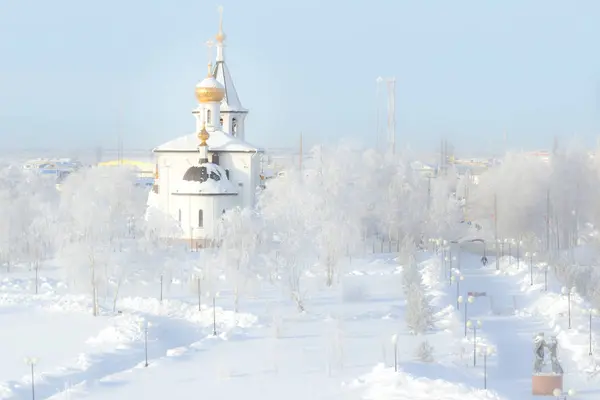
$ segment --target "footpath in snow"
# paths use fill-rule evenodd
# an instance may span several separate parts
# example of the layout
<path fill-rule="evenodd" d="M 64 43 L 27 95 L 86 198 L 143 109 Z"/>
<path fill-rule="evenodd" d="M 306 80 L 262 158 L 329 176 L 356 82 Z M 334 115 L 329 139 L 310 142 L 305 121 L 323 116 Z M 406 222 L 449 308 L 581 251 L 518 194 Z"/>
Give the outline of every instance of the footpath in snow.
<path fill-rule="evenodd" d="M 564 382 L 564 390 L 573 389 L 577 392 L 577 399 L 595 400 L 600 398 L 600 382 L 588 379 L 582 367 L 581 351 L 588 352 L 587 341 L 589 333 L 586 325 L 583 331 L 581 325 L 574 321 L 574 329 L 565 332 L 568 323 L 566 312 L 568 305 L 566 296 L 544 292 L 539 278 L 539 274 L 535 273 L 536 284 L 530 286 L 529 266 L 523 262 L 517 267 L 515 259 L 507 257 L 501 260 L 499 272 L 495 266 L 495 260 L 491 258 L 487 268 L 480 264 L 479 255 L 463 254 L 461 274 L 465 277 L 461 282 L 460 293 L 466 299 L 468 292 L 485 292 L 485 296 L 476 297 L 475 301 L 467 307 L 467 318 L 472 325 L 481 322 L 481 327 L 477 329 L 477 366 L 473 369 L 480 375 L 483 361 L 484 342 L 496 350 L 489 358 L 488 367 L 488 387 L 509 399 L 539 398 L 531 395 L 531 381 L 533 362 L 533 337 L 542 331 L 547 339 L 556 335 L 559 343 L 559 358 L 565 371 Z M 473 346 L 474 334 L 473 329 L 467 328 L 466 342 Z M 578 315 L 575 309 L 577 302 L 572 299 L 572 313 L 574 317 Z M 464 304 L 460 304 L 461 319 L 464 325 Z M 472 366 L 473 355 L 469 358 Z M 453 285 L 449 293 L 456 287 Z"/>

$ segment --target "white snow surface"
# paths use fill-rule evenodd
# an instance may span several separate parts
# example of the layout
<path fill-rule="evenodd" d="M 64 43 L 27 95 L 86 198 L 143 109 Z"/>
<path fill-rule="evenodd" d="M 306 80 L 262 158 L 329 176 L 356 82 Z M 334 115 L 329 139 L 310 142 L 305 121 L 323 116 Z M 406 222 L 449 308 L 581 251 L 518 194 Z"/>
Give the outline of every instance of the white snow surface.
<path fill-rule="evenodd" d="M 362 391 L 361 399 L 368 400 L 479 400 L 501 400 L 500 396 L 495 393 L 480 389 L 475 389 L 459 384 L 449 382 L 439 379 L 434 380 L 426 378 L 419 378 L 401 371 L 396 372 L 393 368 L 386 367 L 380 363 L 370 372 L 352 383 L 351 388 Z"/>
<path fill-rule="evenodd" d="M 441 264 L 441 254 L 420 253 L 420 271 L 434 310 L 435 327 L 422 337 L 409 334 L 404 322 L 405 302 L 402 292 L 402 267 L 394 254 L 367 255 L 364 259 L 345 260 L 339 285 L 324 287 L 324 275 L 315 271 L 305 274 L 306 310 L 302 314 L 282 291 L 266 282 L 248 286 L 235 311 L 235 291 L 226 279 L 217 279 L 214 289 L 201 280 L 201 292 L 192 273 L 204 255 L 190 252 L 188 258 L 168 261 L 175 266 L 168 275 L 155 276 L 142 262 L 123 284 L 116 314 L 112 312 L 112 299 L 101 294 L 101 316 L 92 317 L 90 295 L 70 293 L 69 282 L 63 279 L 60 267 L 48 265 L 41 268 L 40 294 L 32 294 L 33 273 L 26 269 L 1 274 L 0 292 L 0 399 L 25 399 L 31 397 L 31 375 L 23 357 L 39 357 L 35 370 L 36 399 L 139 399 L 190 398 L 190 392 L 214 399 L 316 400 L 520 400 L 531 399 L 532 339 L 539 332 L 558 336 L 560 360 L 565 370 L 565 389 L 575 389 L 579 400 L 594 400 L 600 397 L 600 383 L 594 377 L 597 372 L 597 356 L 588 356 L 587 306 L 575 295 L 572 304 L 572 330 L 566 326 L 566 299 L 557 294 L 552 276 L 548 293 L 541 290 L 544 281 L 537 269 L 531 286 L 528 264 L 507 256 L 500 260 L 500 271 L 496 271 L 493 256 L 487 267 L 481 267 L 478 255 L 467 253 L 470 244 L 465 244 L 460 260 L 462 279 L 459 289 L 448 281 L 450 266 Z M 470 328 L 464 336 L 464 308 L 456 309 L 456 295 L 474 291 L 486 293 L 469 306 L 467 319 L 483 323 L 476 336 Z M 431 363 L 416 360 L 415 351 L 425 339 L 433 346 Z M 494 349 L 486 364 L 488 390 L 483 390 L 483 349 Z M 394 372 L 393 334 L 398 337 L 398 372 Z M 145 322 L 148 336 L 148 364 L 145 368 Z M 594 331 L 592 344 L 596 350 L 597 338 Z M 600 326 L 595 318 L 594 329 Z"/>
<path fill-rule="evenodd" d="M 210 76 L 205 78 L 196 85 L 196 87 L 203 88 L 215 88 L 224 90 L 224 86 L 219 82 L 212 76 Z"/>
<path fill-rule="evenodd" d="M 253 152 L 261 151 L 259 148 L 251 144 L 236 138 L 229 134 L 220 130 L 215 130 L 210 132 L 210 136 L 207 142 L 210 151 Z M 193 152 L 198 151 L 199 141 L 196 133 L 192 133 L 172 140 L 156 147 L 154 151 L 166 152 L 171 151 L 186 151 Z"/>

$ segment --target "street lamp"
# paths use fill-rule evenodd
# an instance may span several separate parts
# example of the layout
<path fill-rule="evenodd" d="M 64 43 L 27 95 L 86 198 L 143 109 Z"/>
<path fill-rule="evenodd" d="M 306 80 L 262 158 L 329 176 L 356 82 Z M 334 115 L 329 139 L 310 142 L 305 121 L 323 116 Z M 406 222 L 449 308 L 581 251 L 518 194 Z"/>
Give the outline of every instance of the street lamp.
<path fill-rule="evenodd" d="M 566 392 L 564 392 L 559 388 L 555 388 L 552 393 L 557 399 L 557 400 L 561 400 L 561 395 L 562 397 L 563 395 L 562 400 L 567 400 L 567 396 L 575 396 L 576 392 L 572 389 L 570 389 Z"/>
<path fill-rule="evenodd" d="M 576 288 L 572 287 L 570 290 L 565 287 L 564 286 L 561 290 L 562 294 L 567 296 L 568 302 L 568 329 L 571 329 L 571 296 L 576 293 Z"/>
<path fill-rule="evenodd" d="M 476 343 L 477 337 L 477 328 L 481 328 L 482 324 L 481 320 L 476 320 L 478 321 L 474 322 L 470 320 L 466 323 L 468 327 L 473 329 L 473 355 L 474 359 L 473 362 L 473 366 L 476 366 L 476 351 L 477 347 Z"/>
<path fill-rule="evenodd" d="M 448 267 L 449 256 L 445 256 L 444 259 L 444 281 L 448 275 L 446 271 L 447 271 Z"/>
<path fill-rule="evenodd" d="M 455 275 L 451 276 L 451 282 L 456 282 L 456 286 L 457 310 L 461 309 L 460 308 L 460 303 L 458 299 L 459 299 L 460 295 L 460 281 L 464 280 L 464 276 L 459 271 L 455 269 L 453 274 Z"/>
<path fill-rule="evenodd" d="M 449 284 L 453 283 L 452 282 L 452 271 L 456 270 L 456 268 L 454 268 L 454 266 L 456 263 L 457 257 L 455 256 L 454 255 L 451 259 L 451 261 L 449 273 Z"/>
<path fill-rule="evenodd" d="M 148 359 L 148 329 L 151 323 L 146 320 L 142 320 L 140 323 L 141 326 L 144 331 L 144 342 L 145 362 L 144 367 L 148 367 L 149 366 Z"/>
<path fill-rule="evenodd" d="M 394 369 L 396 373 L 398 370 L 397 365 L 398 367 L 397 357 L 398 353 L 397 348 L 398 338 L 397 334 L 393 334 L 391 339 L 394 349 Z"/>
<path fill-rule="evenodd" d="M 458 297 L 458 303 L 462 303 L 465 302 L 464 307 L 464 335 L 466 338 L 467 334 L 468 322 L 467 318 L 468 306 L 469 303 L 473 303 L 475 301 L 475 297 L 470 295 L 469 295 L 466 300 L 461 296 Z"/>
<path fill-rule="evenodd" d="M 526 252 L 524 256 L 529 257 L 530 277 L 530 286 L 533 286 L 533 257 L 537 256 L 535 252 L 529 253 L 531 252 Z"/>
<path fill-rule="evenodd" d="M 592 317 L 598 315 L 598 310 L 594 308 L 591 308 L 587 311 L 589 311 L 589 356 L 592 356 L 593 353 L 592 348 Z"/>
<path fill-rule="evenodd" d="M 213 336 L 217 336 L 216 319 L 216 297 L 220 296 L 218 292 L 214 292 L 212 296 L 213 314 Z"/>
<path fill-rule="evenodd" d="M 31 369 L 31 380 L 32 400 L 35 400 L 35 389 L 34 370 L 35 366 L 38 362 L 38 359 L 34 357 L 26 357 L 24 361 L 25 361 L 25 363 L 29 365 Z"/>
<path fill-rule="evenodd" d="M 546 262 L 542 264 L 539 264 L 539 268 L 543 269 L 544 273 L 544 291 L 547 291 L 548 289 L 548 278 L 547 280 L 549 267 Z"/>
<path fill-rule="evenodd" d="M 522 244 L 523 246 L 523 242 L 522 240 L 518 240 L 517 243 L 517 256 L 516 254 L 517 262 L 517 266 L 521 265 L 520 264 L 520 251 Z"/>
<path fill-rule="evenodd" d="M 487 360 L 488 356 L 490 356 L 494 353 L 494 349 L 493 347 L 488 345 L 489 346 L 486 346 L 483 353 L 484 357 L 484 389 L 487 389 Z"/>

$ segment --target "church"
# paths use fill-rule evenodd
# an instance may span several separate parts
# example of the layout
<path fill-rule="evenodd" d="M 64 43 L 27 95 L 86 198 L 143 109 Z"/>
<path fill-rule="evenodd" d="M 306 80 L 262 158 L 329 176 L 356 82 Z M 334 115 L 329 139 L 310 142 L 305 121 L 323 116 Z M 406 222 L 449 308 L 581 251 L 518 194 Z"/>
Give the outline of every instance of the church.
<path fill-rule="evenodd" d="M 228 209 L 254 207 L 258 190 L 261 185 L 261 162 L 263 150 L 245 141 L 245 122 L 248 112 L 241 103 L 226 62 L 224 51 L 225 35 L 223 31 L 222 8 L 216 43 L 216 57 L 214 65 L 209 59 L 207 76 L 195 86 L 195 95 L 198 105 L 192 112 L 195 119 L 195 133 L 176 138 L 153 149 L 156 161 L 155 182 L 148 200 L 149 209 L 161 212 L 173 218 L 179 223 L 184 239 L 189 241 L 194 247 L 204 246 L 216 237 L 220 218 Z"/>

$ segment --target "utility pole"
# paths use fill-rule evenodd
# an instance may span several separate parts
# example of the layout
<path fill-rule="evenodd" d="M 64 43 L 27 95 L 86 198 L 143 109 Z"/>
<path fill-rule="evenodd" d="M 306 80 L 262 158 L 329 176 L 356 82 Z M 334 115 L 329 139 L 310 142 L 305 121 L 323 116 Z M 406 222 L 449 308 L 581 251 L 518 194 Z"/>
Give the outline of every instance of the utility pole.
<path fill-rule="evenodd" d="M 548 189 L 547 192 L 547 202 L 546 223 L 546 246 L 548 257 L 550 254 L 550 189 Z"/>
<path fill-rule="evenodd" d="M 382 151 L 380 140 L 381 142 L 381 128 L 380 126 L 381 112 L 380 108 L 381 104 L 381 84 L 383 81 L 383 79 L 380 75 L 376 80 L 376 151 Z"/>
<path fill-rule="evenodd" d="M 392 155 L 396 153 L 396 131 L 395 108 L 395 85 L 396 81 L 395 78 L 387 78 L 388 100 L 388 142 L 391 148 Z"/>
<path fill-rule="evenodd" d="M 301 172 L 302 168 L 303 150 L 303 142 L 302 133 L 300 133 L 299 153 L 299 169 Z"/>
<path fill-rule="evenodd" d="M 498 247 L 498 218 L 497 212 L 498 214 L 497 207 L 497 194 L 494 194 L 494 232 L 495 238 L 496 258 L 495 256 L 496 262 L 496 270 L 499 270 L 499 266 Z"/>
<path fill-rule="evenodd" d="M 431 175 L 429 175 L 428 178 L 428 191 L 427 204 L 427 208 L 428 214 L 430 210 L 431 198 Z"/>
<path fill-rule="evenodd" d="M 377 86 L 377 123 L 376 127 L 377 131 L 376 135 L 377 139 L 377 143 L 379 146 L 380 114 L 379 98 L 381 93 L 380 84 L 385 81 L 387 90 L 387 139 L 383 145 L 386 151 L 385 152 L 389 151 L 394 155 L 396 152 L 396 129 L 395 106 L 395 93 L 396 81 L 395 77 L 387 78 L 380 77 L 376 78 Z"/>

